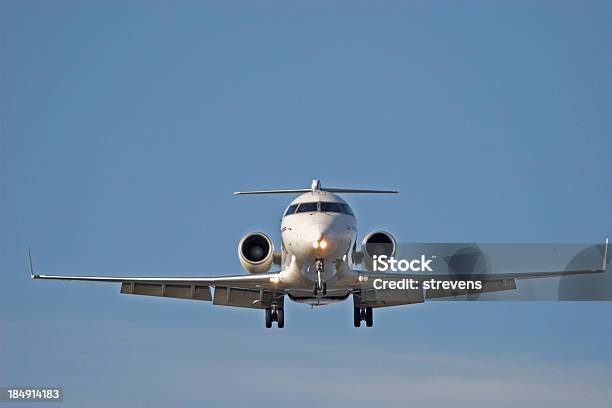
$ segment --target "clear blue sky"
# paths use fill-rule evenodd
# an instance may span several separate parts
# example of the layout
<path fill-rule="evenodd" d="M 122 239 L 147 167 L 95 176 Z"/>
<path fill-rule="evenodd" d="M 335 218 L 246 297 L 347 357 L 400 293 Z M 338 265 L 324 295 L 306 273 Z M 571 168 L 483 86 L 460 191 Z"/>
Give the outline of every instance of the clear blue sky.
<path fill-rule="evenodd" d="M 232 190 L 307 186 L 314 176 L 333 186 L 400 189 L 396 197 L 350 197 L 363 234 L 378 227 L 389 229 L 403 242 L 598 242 L 612 235 L 612 141 L 612 6 L 610 2 L 290 2 L 43 2 L 2 0 L 0 6 L 0 385 L 59 385 L 65 388 L 65 406 L 234 406 L 247 397 L 250 406 L 266 407 L 273 403 L 304 407 L 316 403 L 350 406 L 425 404 L 439 406 L 609 406 L 612 399 L 612 303 L 433 303 L 377 311 L 374 330 L 353 329 L 350 302 L 313 310 L 304 305 L 288 304 L 285 330 L 265 330 L 261 311 L 216 307 L 208 303 L 120 295 L 117 285 L 30 281 L 26 267 L 25 244 L 31 242 L 36 267 L 40 273 L 143 275 L 222 275 L 242 272 L 235 252 L 239 238 L 249 230 L 263 230 L 278 240 L 278 221 L 289 197 L 232 197 Z"/>

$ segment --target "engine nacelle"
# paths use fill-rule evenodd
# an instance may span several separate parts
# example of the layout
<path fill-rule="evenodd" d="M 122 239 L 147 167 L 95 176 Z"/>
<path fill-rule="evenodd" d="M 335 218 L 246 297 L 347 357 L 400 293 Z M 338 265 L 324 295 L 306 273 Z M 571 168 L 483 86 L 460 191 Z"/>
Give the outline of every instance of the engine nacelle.
<path fill-rule="evenodd" d="M 242 267 L 248 272 L 254 274 L 267 272 L 272 266 L 274 259 L 274 247 L 273 243 L 268 236 L 260 232 L 257 232 L 248 234 L 241 239 L 238 246 L 238 254 Z"/>
<path fill-rule="evenodd" d="M 386 255 L 390 257 L 395 255 L 396 251 L 396 242 L 393 236 L 389 233 L 385 231 L 373 231 L 365 237 L 362 243 L 362 255 L 361 262 L 365 269 L 372 272 L 373 266 L 373 256 L 375 255 L 379 256 Z"/>

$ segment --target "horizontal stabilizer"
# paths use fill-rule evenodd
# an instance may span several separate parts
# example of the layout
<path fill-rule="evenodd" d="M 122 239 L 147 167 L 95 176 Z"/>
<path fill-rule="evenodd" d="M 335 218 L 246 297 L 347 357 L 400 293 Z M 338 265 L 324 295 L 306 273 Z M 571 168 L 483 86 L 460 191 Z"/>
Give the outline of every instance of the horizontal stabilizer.
<path fill-rule="evenodd" d="M 263 190 L 253 191 L 235 192 L 232 194 L 237 195 L 246 195 L 267 194 L 294 194 L 310 192 L 313 190 L 307 189 L 280 189 L 278 190 Z"/>
<path fill-rule="evenodd" d="M 326 191 L 334 193 L 355 193 L 378 194 L 398 194 L 400 191 L 392 190 L 385 190 L 363 189 L 354 189 L 334 188 L 321 188 L 322 191 Z"/>
<path fill-rule="evenodd" d="M 357 189 L 335 188 L 327 188 L 321 187 L 320 181 L 316 179 L 312 181 L 311 189 L 304 188 L 298 189 L 285 189 L 265 190 L 234 192 L 234 195 L 244 195 L 267 194 L 295 194 L 319 191 L 324 191 L 334 193 L 353 193 L 376 194 L 396 194 L 400 192 L 393 190 Z"/>

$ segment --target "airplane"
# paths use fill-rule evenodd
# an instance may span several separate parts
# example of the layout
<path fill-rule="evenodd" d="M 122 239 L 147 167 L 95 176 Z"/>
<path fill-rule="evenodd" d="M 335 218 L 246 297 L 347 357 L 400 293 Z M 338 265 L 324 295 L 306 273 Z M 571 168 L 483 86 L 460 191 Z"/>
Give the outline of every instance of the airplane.
<path fill-rule="evenodd" d="M 440 274 L 420 273 L 383 273 L 372 270 L 372 259 L 379 254 L 394 255 L 397 243 L 394 237 L 386 231 L 373 231 L 366 235 L 358 251 L 357 246 L 357 220 L 349 204 L 338 194 L 398 194 L 393 190 L 383 190 L 324 188 L 316 178 L 308 188 L 237 192 L 233 195 L 286 194 L 299 194 L 286 208 L 281 221 L 281 243 L 279 251 L 275 251 L 273 241 L 263 232 L 253 232 L 246 235 L 238 242 L 238 255 L 241 265 L 248 274 L 212 277 L 151 277 L 77 276 L 34 274 L 31 251 L 28 249 L 30 275 L 34 279 L 105 282 L 121 283 L 120 293 L 209 301 L 216 305 L 264 309 L 265 328 L 271 328 L 274 321 L 279 329 L 285 326 L 284 305 L 285 297 L 295 302 L 318 306 L 344 301 L 353 296 L 353 325 L 358 328 L 364 320 L 366 327 L 373 327 L 373 308 L 422 303 L 427 299 L 469 293 L 458 291 L 432 291 L 430 295 L 422 290 L 398 291 L 379 291 L 372 289 L 371 284 L 376 279 L 404 280 L 410 278 L 423 282 L 432 278 L 441 279 Z M 489 292 L 516 289 L 516 280 L 571 275 L 601 273 L 606 271 L 608 242 L 606 239 L 601 267 L 592 269 L 545 272 L 528 272 L 485 275 L 455 274 L 446 278 L 471 280 L 482 279 L 482 292 Z"/>

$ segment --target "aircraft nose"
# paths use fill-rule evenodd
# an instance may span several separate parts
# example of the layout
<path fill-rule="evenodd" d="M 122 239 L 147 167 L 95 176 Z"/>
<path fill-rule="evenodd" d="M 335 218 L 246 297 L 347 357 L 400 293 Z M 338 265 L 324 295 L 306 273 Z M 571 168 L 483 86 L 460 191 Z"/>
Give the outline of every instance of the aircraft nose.
<path fill-rule="evenodd" d="M 304 235 L 304 240 L 306 244 L 313 253 L 313 255 L 319 256 L 333 251 L 335 243 L 334 242 L 334 236 L 333 229 L 330 225 L 322 224 L 315 224 L 306 231 Z"/>
<path fill-rule="evenodd" d="M 333 229 L 331 225 L 325 224 L 316 224 L 307 229 L 305 236 L 312 240 L 320 240 L 325 237 L 333 235 Z"/>

